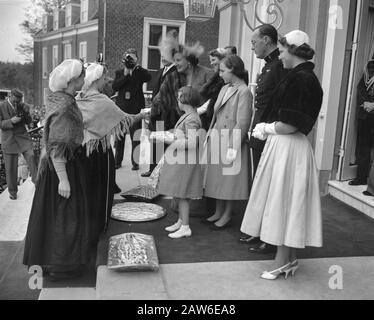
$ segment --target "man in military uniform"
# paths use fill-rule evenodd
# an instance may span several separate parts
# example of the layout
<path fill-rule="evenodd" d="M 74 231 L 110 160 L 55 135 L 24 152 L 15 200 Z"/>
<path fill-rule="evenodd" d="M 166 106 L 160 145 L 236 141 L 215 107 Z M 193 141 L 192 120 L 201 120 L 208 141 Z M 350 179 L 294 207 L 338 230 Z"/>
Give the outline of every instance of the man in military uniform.
<path fill-rule="evenodd" d="M 255 111 L 252 128 L 255 128 L 257 124 L 262 122 L 262 117 L 267 107 L 275 88 L 286 73 L 282 63 L 279 59 L 280 52 L 277 46 L 278 40 L 278 34 L 276 29 L 270 25 L 263 25 L 254 32 L 252 38 L 252 49 L 255 53 L 257 58 L 265 60 L 266 63 L 262 70 L 261 74 L 258 76 L 255 97 Z M 245 237 L 240 238 L 240 242 L 251 245 L 249 249 L 250 252 L 259 253 L 268 253 L 277 251 L 275 247 L 265 243 L 261 242 L 259 238 L 245 236 Z M 261 158 L 261 156 L 265 145 L 265 141 L 261 141 L 251 136 L 250 142 L 251 154 L 253 166 L 253 179 L 255 175 Z"/>
<path fill-rule="evenodd" d="M 0 104 L 0 129 L 2 130 L 1 141 L 4 157 L 6 177 L 10 199 L 15 200 L 17 199 L 17 184 L 18 154 L 22 153 L 27 162 L 29 169 L 31 173 L 32 181 L 35 182 L 37 171 L 37 167 L 34 156 L 32 141 L 26 129 L 26 124 L 30 124 L 32 120 L 30 114 L 29 106 L 22 102 L 23 95 L 19 90 L 13 89 L 9 98 Z"/>

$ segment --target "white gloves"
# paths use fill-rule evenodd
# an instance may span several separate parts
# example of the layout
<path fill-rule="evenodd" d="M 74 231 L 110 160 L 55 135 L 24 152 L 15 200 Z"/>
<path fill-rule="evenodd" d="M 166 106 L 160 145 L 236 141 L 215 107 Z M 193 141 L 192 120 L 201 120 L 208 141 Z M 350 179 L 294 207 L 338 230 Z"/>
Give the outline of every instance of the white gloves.
<path fill-rule="evenodd" d="M 370 112 L 374 111 L 374 102 L 364 102 L 364 106 L 363 106 L 365 111 L 369 113 L 372 113 Z"/>
<path fill-rule="evenodd" d="M 237 150 L 230 148 L 229 148 L 226 155 L 226 162 L 228 163 L 232 163 L 236 160 L 237 154 Z"/>
<path fill-rule="evenodd" d="M 142 109 L 141 109 L 140 113 L 143 114 L 150 114 L 151 112 L 151 108 L 144 108 Z"/>
<path fill-rule="evenodd" d="M 268 140 L 267 139 L 268 136 L 265 133 L 265 132 L 264 128 L 266 124 L 264 123 L 259 123 L 261 124 L 257 124 L 252 133 L 252 135 L 253 137 L 262 141 Z M 249 133 L 249 138 L 251 138 L 251 133 Z"/>
<path fill-rule="evenodd" d="M 171 144 L 176 138 L 175 134 L 171 133 L 167 131 L 160 131 L 156 132 L 152 132 L 150 135 L 150 139 L 169 144 Z"/>
<path fill-rule="evenodd" d="M 208 108 L 208 106 L 210 102 L 210 100 L 208 100 L 208 101 L 201 106 L 202 107 L 197 108 L 197 112 L 199 116 L 200 114 L 200 116 L 206 113 Z"/>
<path fill-rule="evenodd" d="M 257 139 L 264 141 L 267 140 L 268 136 L 271 135 L 277 135 L 276 129 L 275 128 L 276 122 L 270 124 L 264 123 L 257 124 L 253 131 L 252 136 Z"/>

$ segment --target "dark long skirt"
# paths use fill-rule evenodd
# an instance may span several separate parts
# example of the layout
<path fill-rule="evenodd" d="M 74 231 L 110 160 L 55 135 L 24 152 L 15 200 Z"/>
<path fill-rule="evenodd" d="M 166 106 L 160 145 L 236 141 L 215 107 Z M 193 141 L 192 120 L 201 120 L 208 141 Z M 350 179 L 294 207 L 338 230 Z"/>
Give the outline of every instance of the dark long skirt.
<path fill-rule="evenodd" d="M 88 192 L 90 196 L 90 204 L 91 230 L 92 240 L 95 246 L 98 243 L 100 236 L 105 230 L 110 219 L 114 196 L 115 173 L 114 156 L 111 148 L 105 153 L 101 150 L 95 151 L 89 156 L 86 170 L 88 179 Z"/>
<path fill-rule="evenodd" d="M 87 188 L 87 180 L 86 167 L 87 159 L 82 148 L 76 151 L 74 159 L 67 162 L 66 167 L 68 177 L 71 189 L 71 195 L 69 199 L 65 199 L 58 194 L 58 190 L 59 180 L 53 167 L 49 167 L 43 172 L 37 181 L 26 238 L 23 263 L 28 266 L 35 265 L 44 266 L 71 267 L 83 265 L 89 262 L 91 251 L 91 239 L 89 203 L 89 196 Z"/>

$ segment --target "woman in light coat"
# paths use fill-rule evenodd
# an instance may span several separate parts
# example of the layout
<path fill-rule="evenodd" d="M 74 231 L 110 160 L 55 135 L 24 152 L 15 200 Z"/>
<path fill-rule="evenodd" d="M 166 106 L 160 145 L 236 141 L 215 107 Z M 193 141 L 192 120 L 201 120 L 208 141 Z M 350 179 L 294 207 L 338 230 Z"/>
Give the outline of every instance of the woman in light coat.
<path fill-rule="evenodd" d="M 202 159 L 202 163 L 206 162 L 204 177 L 204 196 L 211 198 L 216 199 L 216 209 L 214 215 L 206 220 L 212 223 L 212 229 L 216 230 L 220 230 L 230 225 L 232 214 L 233 201 L 238 200 L 247 200 L 249 196 L 249 183 L 248 179 L 249 173 L 248 148 L 245 142 L 250 125 L 252 96 L 245 80 L 246 72 L 243 61 L 235 54 L 224 59 L 220 65 L 220 75 L 224 80 L 226 84 L 222 89 L 218 97 L 215 105 L 213 118 L 206 138 L 205 149 Z"/>

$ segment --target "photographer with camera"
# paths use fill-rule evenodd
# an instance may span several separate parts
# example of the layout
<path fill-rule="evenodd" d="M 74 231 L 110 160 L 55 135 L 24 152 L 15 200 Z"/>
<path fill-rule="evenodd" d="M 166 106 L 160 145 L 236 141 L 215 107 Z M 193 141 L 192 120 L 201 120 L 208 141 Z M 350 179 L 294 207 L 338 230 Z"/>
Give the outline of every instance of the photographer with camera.
<path fill-rule="evenodd" d="M 138 65 L 138 55 L 136 49 L 128 49 L 123 56 L 122 62 L 124 65 L 124 69 L 117 70 L 116 72 L 112 87 L 114 91 L 118 91 L 118 95 L 116 99 L 116 103 L 121 110 L 129 114 L 138 114 L 145 106 L 145 102 L 143 90 L 143 84 L 151 80 L 151 74 L 145 69 Z M 132 153 L 131 157 L 132 165 L 132 170 L 139 170 L 139 155 L 140 151 L 136 149 L 140 142 L 141 123 L 137 123 L 132 126 L 130 132 L 130 136 L 132 144 Z M 116 143 L 115 164 L 117 169 L 121 167 L 124 152 L 125 137 Z"/>
<path fill-rule="evenodd" d="M 6 172 L 6 177 L 10 199 L 15 200 L 17 199 L 17 192 L 18 154 L 22 154 L 26 160 L 31 173 L 32 181 L 35 182 L 37 171 L 37 167 L 34 156 L 32 142 L 26 128 L 26 125 L 30 124 L 32 120 L 30 114 L 29 106 L 22 102 L 23 94 L 17 89 L 13 89 L 11 92 L 10 97 L 0 104 L 0 129 L 2 130 L 1 143 L 4 155 L 5 168 Z"/>

